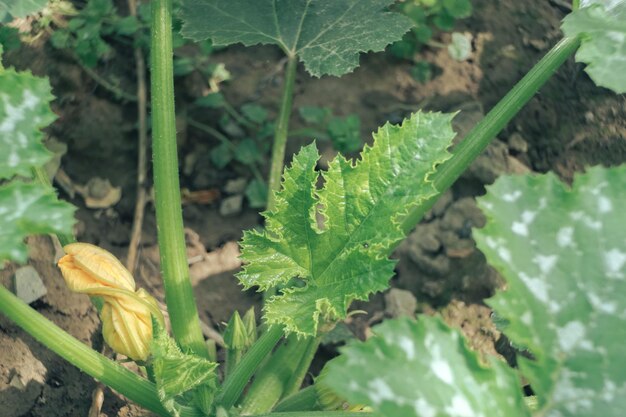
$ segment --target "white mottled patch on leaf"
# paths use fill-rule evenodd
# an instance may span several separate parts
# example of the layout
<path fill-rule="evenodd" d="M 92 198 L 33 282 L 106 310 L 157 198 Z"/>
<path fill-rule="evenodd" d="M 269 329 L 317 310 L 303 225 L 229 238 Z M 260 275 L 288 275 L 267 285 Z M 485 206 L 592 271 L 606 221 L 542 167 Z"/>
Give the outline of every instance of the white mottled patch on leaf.
<path fill-rule="evenodd" d="M 517 234 L 523 236 L 528 236 L 528 228 L 526 224 L 524 223 L 517 222 L 513 222 L 512 227 L 512 231 Z"/>
<path fill-rule="evenodd" d="M 556 255 L 551 255 L 547 256 L 543 255 L 536 255 L 533 259 L 533 261 L 539 268 L 544 275 L 549 274 L 556 264 L 558 259 Z"/>
<path fill-rule="evenodd" d="M 373 403 L 378 405 L 379 404 L 386 400 L 394 400 L 395 397 L 393 392 L 389 385 L 384 380 L 380 378 L 372 379 L 368 384 L 369 392 L 369 396 Z"/>
<path fill-rule="evenodd" d="M 480 414 L 476 414 L 467 399 L 463 396 L 456 394 L 452 399 L 450 406 L 446 407 L 445 411 L 449 417 L 480 417 Z"/>
<path fill-rule="evenodd" d="M 406 354 L 408 360 L 413 360 L 415 356 L 415 347 L 414 343 L 410 338 L 406 337 L 401 337 L 399 340 L 399 345 Z"/>
<path fill-rule="evenodd" d="M 607 276 L 611 278 L 624 279 L 624 273 L 622 269 L 626 263 L 626 254 L 617 248 L 613 248 L 604 255 L 604 259 L 605 269 Z"/>
<path fill-rule="evenodd" d="M 506 193 L 502 195 L 501 199 L 504 201 L 509 202 L 514 202 L 518 200 L 522 195 L 522 191 L 517 190 L 510 193 Z"/>
<path fill-rule="evenodd" d="M 599 213 L 606 213 L 611 212 L 613 208 L 611 200 L 604 196 L 600 196 L 598 199 L 598 209 Z"/>
<path fill-rule="evenodd" d="M 557 244 L 561 247 L 566 248 L 564 247 L 569 247 L 573 245 L 573 234 L 574 230 L 573 227 L 563 227 L 558 230 L 557 235 Z"/>

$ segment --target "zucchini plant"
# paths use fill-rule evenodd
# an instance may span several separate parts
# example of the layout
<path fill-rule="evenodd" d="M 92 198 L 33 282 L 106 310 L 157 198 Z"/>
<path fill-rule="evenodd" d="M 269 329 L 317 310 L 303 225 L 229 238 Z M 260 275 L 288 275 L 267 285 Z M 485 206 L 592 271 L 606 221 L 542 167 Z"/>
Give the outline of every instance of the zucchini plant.
<path fill-rule="evenodd" d="M 527 348 L 532 357 L 519 359 L 519 371 L 493 358 L 484 363 L 466 347 L 461 335 L 434 318 L 391 320 L 376 329 L 376 336 L 365 342 L 352 342 L 336 360 L 331 361 L 313 387 L 300 389 L 321 337 L 346 315 L 351 302 L 387 288 L 395 263 L 387 257 L 430 207 L 567 58 L 575 52 L 596 84 L 625 93 L 626 1 L 583 1 L 563 22 L 564 37 L 457 146 L 450 150 L 454 134 L 451 127 L 452 114 L 417 112 L 399 125 L 383 125 L 355 163 L 337 155 L 324 173 L 315 170 L 319 156 L 314 143 L 303 148 L 283 174 L 274 180 L 264 230 L 246 232 L 241 243 L 244 266 L 238 277 L 244 287 L 279 288 L 279 292 L 267 297 L 263 322 L 258 331 L 253 320 L 234 316 L 225 332 L 228 368 L 221 379 L 215 356 L 204 343 L 188 276 L 180 206 L 175 133 L 170 0 L 152 1 L 152 112 L 157 220 L 164 284 L 173 337 L 168 336 L 151 296 L 136 288 L 132 277 L 111 254 L 82 243 L 69 244 L 60 266 L 70 289 L 91 295 L 99 310 L 107 343 L 139 364 L 147 377 L 139 376 L 74 339 L 0 286 L 0 311 L 62 357 L 140 405 L 162 416 L 414 416 L 617 416 L 623 414 L 626 382 L 620 360 L 624 356 L 626 249 L 620 208 L 625 204 L 626 169 L 593 168 L 567 188 L 552 175 L 500 179 L 479 202 L 491 220 L 477 235 L 480 248 L 506 279 L 509 287 L 488 302 L 506 323 L 504 331 L 515 344 Z M 357 66 L 359 50 L 379 49 L 408 29 L 405 19 L 383 11 L 389 0 L 188 0 L 183 15 L 186 35 L 213 38 L 214 43 L 277 43 L 289 57 L 275 145 L 276 172 L 281 172 L 286 137 L 297 58 L 314 75 L 341 74 Z M 21 240 L 28 234 L 57 233 L 65 245 L 71 242 L 71 206 L 57 200 L 40 168 L 47 158 L 38 129 L 52 121 L 48 81 L 9 69 L 0 69 L 0 139 L 5 152 L 0 153 L 2 227 L 0 258 L 24 262 L 27 251 Z M 536 397 L 536 406 L 527 407 L 519 381 L 521 375 L 528 381 Z"/>

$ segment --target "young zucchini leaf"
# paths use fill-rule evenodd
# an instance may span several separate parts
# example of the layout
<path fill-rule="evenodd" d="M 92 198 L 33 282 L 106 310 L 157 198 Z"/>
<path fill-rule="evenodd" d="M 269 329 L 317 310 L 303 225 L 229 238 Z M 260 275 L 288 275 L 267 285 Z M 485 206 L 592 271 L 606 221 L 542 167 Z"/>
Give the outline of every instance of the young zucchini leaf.
<path fill-rule="evenodd" d="M 478 202 L 490 219 L 484 229 L 477 231 L 476 240 L 489 261 L 502 273 L 508 284 L 508 289 L 496 295 L 489 303 L 500 316 L 509 322 L 504 330 L 512 342 L 528 348 L 535 360 L 519 358 L 519 367 L 530 383 L 543 409 L 539 415 L 552 416 L 590 416 L 617 417 L 623 415 L 626 404 L 626 343 L 626 240 L 624 232 L 624 208 L 626 204 L 626 166 L 610 169 L 592 168 L 586 174 L 577 176 L 570 190 L 553 175 L 500 178 Z"/>
<path fill-rule="evenodd" d="M 384 417 L 434 417 L 438 416 L 455 417 L 489 417 L 494 416 L 529 417 L 531 412 L 525 407 L 517 375 L 505 362 L 492 359 L 489 366 L 481 364 L 476 354 L 468 348 L 462 335 L 456 330 L 452 330 L 438 318 L 420 317 L 419 323 L 407 318 L 387 321 L 374 328 L 375 335 L 366 342 L 353 342 L 342 350 L 342 355 L 328 363 L 323 382 L 352 404 L 367 404 Z"/>
<path fill-rule="evenodd" d="M 404 237 L 400 224 L 408 210 L 437 193 L 429 178 L 436 166 L 450 157 L 447 150 L 454 136 L 450 123 L 453 115 L 419 112 L 399 126 L 387 124 L 374 133 L 374 146 L 365 148 L 359 161 L 352 163 L 340 155 L 330 162 L 328 171 L 322 174 L 325 183 L 322 189 L 315 189 L 320 175 L 315 168 L 320 155 L 313 144 L 302 149 L 284 174 L 283 187 L 276 195 L 275 211 L 265 213 L 266 230 L 245 232 L 242 244 L 242 256 L 245 266 L 238 276 L 244 287 L 259 286 L 261 291 L 280 284 L 288 285 L 281 294 L 268 300 L 265 307 L 265 319 L 269 324 L 283 324 L 287 331 L 305 335 L 316 335 L 320 317 L 332 319 L 343 318 L 351 301 L 355 299 L 365 300 L 371 293 L 385 289 L 393 273 L 394 261 L 387 258 L 395 244 Z M 303 285 L 295 285 L 292 278 L 298 278 Z"/>
<path fill-rule="evenodd" d="M 582 0 L 581 8 L 573 12 L 564 19 L 561 30 L 568 36 L 576 36 L 583 33 L 581 46 L 576 54 L 576 60 L 587 64 L 586 71 L 598 86 L 608 88 L 619 94 L 626 93 L 626 35 L 626 0 L 601 1 L 597 0 Z"/>
<path fill-rule="evenodd" d="M 212 392 L 217 392 L 217 380 L 215 371 L 217 364 L 195 355 L 183 353 L 175 342 L 159 324 L 153 319 L 154 336 L 151 346 L 151 362 L 159 398 L 164 407 L 175 417 L 179 417 L 176 400 L 185 397 L 193 403 L 194 399 L 193 394 L 196 389 L 201 386 L 208 386 Z"/>
<path fill-rule="evenodd" d="M 16 72 L 13 68 L 3 70 L 0 70 L 0 150 L 0 179 L 7 179 L 16 175 L 31 176 L 31 168 L 42 165 L 48 161 L 52 155 L 41 142 L 42 134 L 39 129 L 45 127 L 57 118 L 50 108 L 49 103 L 53 98 L 48 79 L 35 77 L 27 72 Z"/>
<path fill-rule="evenodd" d="M 0 68 L 0 180 L 9 179 L 17 175 L 30 177 L 32 168 L 43 165 L 52 155 L 41 142 L 42 133 L 39 129 L 51 123 L 56 117 L 49 107 L 49 103 L 52 99 L 51 89 L 47 79 L 37 78 L 27 72 L 17 72 L 11 68 L 5 69 Z M 74 207 L 67 203 L 59 201 L 51 188 L 40 184 L 27 184 L 18 180 L 0 186 L 0 269 L 5 260 L 25 262 L 27 258 L 26 246 L 23 241 L 25 237 L 31 234 L 43 234 L 47 233 L 70 234 L 74 221 L 73 217 Z"/>
<path fill-rule="evenodd" d="M 215 46 L 242 43 L 247 46 L 258 44 L 274 44 L 279 46 L 288 57 L 298 56 L 309 73 L 317 77 L 327 74 L 337 76 L 350 72 L 358 66 L 360 52 L 381 51 L 389 44 L 401 38 L 412 27 L 412 22 L 405 16 L 384 10 L 395 1 L 393 0 L 183 0 L 182 18 L 184 22 L 182 32 L 184 36 L 198 41 L 210 38 Z"/>

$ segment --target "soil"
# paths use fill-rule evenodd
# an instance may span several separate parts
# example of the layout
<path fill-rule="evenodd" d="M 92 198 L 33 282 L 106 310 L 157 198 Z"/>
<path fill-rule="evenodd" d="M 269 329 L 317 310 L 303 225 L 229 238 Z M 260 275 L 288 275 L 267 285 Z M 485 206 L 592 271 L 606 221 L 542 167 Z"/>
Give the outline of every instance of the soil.
<path fill-rule="evenodd" d="M 396 252 L 397 273 L 390 284 L 402 293 L 373 295 L 369 303 L 357 303 L 352 307 L 368 312 L 349 319 L 349 329 L 359 337 L 367 337 L 371 325 L 408 309 L 432 314 L 440 310 L 449 322 L 464 329 L 474 347 L 492 354 L 498 334 L 491 324 L 484 302 L 503 282 L 475 246 L 470 228 L 482 226 L 485 221 L 473 198 L 485 192 L 485 186 L 504 173 L 555 171 L 566 181 L 586 166 L 598 164 L 613 165 L 626 161 L 626 100 L 594 85 L 571 58 L 503 131 L 461 179 L 438 202 Z M 460 138 L 560 39 L 559 23 L 566 13 L 557 2 L 473 0 L 474 16 L 457 24 L 457 29 L 472 34 L 473 53 L 467 61 L 453 61 L 444 49 L 427 49 L 418 56 L 435 65 L 435 78 L 422 85 L 410 77 L 410 63 L 398 61 L 385 54 L 363 55 L 361 67 L 341 78 L 312 78 L 299 68 L 293 105 L 329 106 L 338 115 L 356 114 L 361 117 L 363 138 L 387 120 L 395 122 L 418 108 L 445 111 L 461 110 L 454 123 Z M 59 118 L 47 133 L 68 146 L 60 164 L 72 183 L 82 185 L 99 176 L 121 190 L 121 201 L 101 209 L 87 208 L 81 195 L 61 194 L 78 207 L 77 237 L 81 241 L 92 242 L 125 259 L 129 243 L 136 188 L 136 109 L 133 103 L 119 102 L 65 55 L 43 44 L 8 54 L 7 63 L 50 78 L 56 98 L 53 107 Z M 0 315 L 0 414 L 5 417 L 22 416 L 87 416 L 96 382 L 39 344 L 5 317 Z M 194 287 L 201 319 L 212 329 L 220 330 L 235 309 L 243 313 L 253 305 L 259 315 L 261 297 L 252 291 L 242 292 L 233 274 L 239 266 L 236 243 L 243 231 L 263 223 L 257 211 L 248 207 L 229 217 L 221 216 L 219 199 L 211 204 L 187 204 L 183 210 Z M 53 261 L 58 251 L 48 237 L 30 239 L 30 264 L 40 273 L 48 293 L 31 306 L 80 340 L 98 350 L 102 349 L 97 313 L 87 297 L 68 292 Z M 234 80 L 223 85 L 223 94 L 235 106 L 253 101 L 275 110 L 280 97 L 283 73 L 280 54 L 275 48 L 234 46 L 213 54 L 211 60 L 225 63 Z M 250 174 L 210 168 L 207 151 L 216 143 L 185 124 L 187 104 L 202 91 L 205 81 L 196 74 L 177 81 L 178 128 L 181 160 L 194 161 L 181 176 L 182 186 L 194 190 L 218 190 L 225 199 L 227 182 Z M 137 282 L 162 300 L 153 205 L 147 205 L 137 271 Z M 132 52 L 119 49 L 116 56 L 97 71 L 107 77 L 115 77 L 126 92 L 135 90 Z M 112 417 L 150 415 L 107 389 L 101 415 Z M 330 343 L 322 347 L 311 371 L 315 374 L 328 358 L 336 354 L 336 344 Z M 12 264 L 0 272 L 2 284 L 9 286 L 17 266 Z M 298 137 L 289 144 L 289 156 L 310 139 Z M 299 128 L 298 116 L 293 115 L 291 126 Z M 208 114 L 202 121 L 212 125 Z"/>

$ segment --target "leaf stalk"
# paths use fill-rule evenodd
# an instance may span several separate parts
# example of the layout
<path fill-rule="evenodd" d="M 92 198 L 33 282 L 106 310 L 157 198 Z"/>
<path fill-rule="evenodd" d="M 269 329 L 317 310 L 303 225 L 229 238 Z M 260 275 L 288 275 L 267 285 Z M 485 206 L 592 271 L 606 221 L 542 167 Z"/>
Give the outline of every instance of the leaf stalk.
<path fill-rule="evenodd" d="M 563 39 L 552 48 L 495 106 L 467 135 L 455 148 L 451 158 L 439 166 L 431 180 L 439 193 L 418 206 L 403 220 L 402 227 L 407 234 L 417 225 L 424 215 L 434 204 L 440 195 L 451 186 L 481 153 L 496 136 L 535 94 L 564 62 L 576 51 L 580 43 L 580 38 L 567 37 Z"/>
<path fill-rule="evenodd" d="M 289 121 L 292 109 L 293 94 L 295 82 L 297 63 L 297 56 L 288 56 L 285 78 L 285 82 L 281 104 L 278 120 L 276 127 L 272 151 L 272 155 L 269 179 L 269 188 L 267 209 L 271 211 L 274 207 L 274 193 L 280 190 L 281 180 L 284 162 L 286 145 L 288 134 Z"/>

